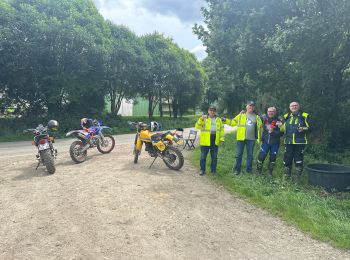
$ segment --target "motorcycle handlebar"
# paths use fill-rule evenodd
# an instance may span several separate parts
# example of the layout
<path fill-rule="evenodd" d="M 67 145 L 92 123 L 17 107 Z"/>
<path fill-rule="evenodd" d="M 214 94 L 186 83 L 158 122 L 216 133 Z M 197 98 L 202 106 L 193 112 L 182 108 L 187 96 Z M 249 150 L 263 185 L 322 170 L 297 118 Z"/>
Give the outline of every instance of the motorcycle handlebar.
<path fill-rule="evenodd" d="M 27 129 L 23 130 L 23 133 L 34 132 L 37 130 L 35 129 Z"/>

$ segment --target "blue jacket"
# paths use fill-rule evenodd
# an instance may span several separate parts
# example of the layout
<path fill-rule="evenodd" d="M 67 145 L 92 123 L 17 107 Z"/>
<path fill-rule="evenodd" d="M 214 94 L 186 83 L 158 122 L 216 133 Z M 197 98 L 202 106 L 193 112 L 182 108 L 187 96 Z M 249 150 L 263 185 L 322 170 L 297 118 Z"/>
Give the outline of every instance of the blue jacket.
<path fill-rule="evenodd" d="M 280 142 L 281 132 L 278 126 L 276 126 L 276 121 L 277 123 L 278 119 L 277 117 L 271 118 L 265 115 L 262 115 L 261 117 L 263 129 L 262 138 L 262 143 L 271 144 L 279 144 Z M 273 132 L 271 133 L 269 133 L 269 129 L 272 128 L 273 128 Z"/>
<path fill-rule="evenodd" d="M 309 129 L 309 114 L 304 112 L 299 112 L 298 114 L 294 115 L 292 113 L 288 113 L 284 115 L 284 121 L 283 126 L 281 129 L 285 134 L 284 144 L 307 144 L 307 139 L 306 135 Z M 302 127 L 304 130 L 300 132 L 297 128 Z"/>

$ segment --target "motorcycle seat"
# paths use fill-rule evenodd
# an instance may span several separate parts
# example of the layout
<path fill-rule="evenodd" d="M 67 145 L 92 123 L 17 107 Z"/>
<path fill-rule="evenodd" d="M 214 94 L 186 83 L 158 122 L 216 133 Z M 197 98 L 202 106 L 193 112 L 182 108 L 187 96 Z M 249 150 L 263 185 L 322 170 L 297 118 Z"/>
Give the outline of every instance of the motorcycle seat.
<path fill-rule="evenodd" d="M 151 139 L 153 142 L 157 142 L 161 140 L 163 136 L 163 134 L 161 133 L 156 133 L 151 136 Z"/>

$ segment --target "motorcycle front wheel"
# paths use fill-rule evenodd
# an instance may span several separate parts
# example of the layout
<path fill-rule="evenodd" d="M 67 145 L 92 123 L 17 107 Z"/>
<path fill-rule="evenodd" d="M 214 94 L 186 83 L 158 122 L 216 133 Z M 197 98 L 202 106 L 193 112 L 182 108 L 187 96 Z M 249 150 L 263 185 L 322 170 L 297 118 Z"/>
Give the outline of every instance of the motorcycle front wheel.
<path fill-rule="evenodd" d="M 54 158 L 52 154 L 50 149 L 48 149 L 40 152 L 40 156 L 44 165 L 45 165 L 48 172 L 48 173 L 53 174 L 54 174 L 56 169 L 55 166 L 54 162 Z"/>
<path fill-rule="evenodd" d="M 140 152 L 139 152 L 135 147 L 133 152 L 134 154 L 134 163 L 137 164 Z"/>
<path fill-rule="evenodd" d="M 140 153 L 141 152 L 137 150 L 136 147 L 137 142 L 138 138 L 138 134 L 135 135 L 134 146 L 133 154 L 134 156 L 134 164 L 137 164 Z"/>
<path fill-rule="evenodd" d="M 163 153 L 163 160 L 164 162 L 167 166 L 168 167 L 173 170 L 177 170 L 181 169 L 184 163 L 184 159 L 183 155 L 180 150 L 179 151 L 176 147 L 170 146 L 168 146 L 166 150 Z"/>
<path fill-rule="evenodd" d="M 105 135 L 102 142 L 99 140 L 97 147 L 98 151 L 104 154 L 109 153 L 114 149 L 115 145 L 115 139 L 110 135 Z"/>
<path fill-rule="evenodd" d="M 87 156 L 87 151 L 86 149 L 83 153 L 82 150 L 84 147 L 84 145 L 82 141 L 78 140 L 72 143 L 70 147 L 70 155 L 72 160 L 77 163 L 81 163 L 85 161 Z"/>

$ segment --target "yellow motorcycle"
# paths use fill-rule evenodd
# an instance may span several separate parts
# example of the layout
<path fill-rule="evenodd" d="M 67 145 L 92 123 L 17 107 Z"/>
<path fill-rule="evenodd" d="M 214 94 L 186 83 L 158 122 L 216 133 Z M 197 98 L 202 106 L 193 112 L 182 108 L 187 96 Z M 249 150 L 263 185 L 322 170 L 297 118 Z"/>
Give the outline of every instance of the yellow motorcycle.
<path fill-rule="evenodd" d="M 173 146 L 174 142 L 179 144 L 182 142 L 181 133 L 184 131 L 180 127 L 173 132 L 168 131 L 164 133 L 158 132 L 153 132 L 159 130 L 159 124 L 156 122 L 152 122 L 149 124 L 142 122 L 129 122 L 130 125 L 136 127 L 137 131 L 135 138 L 133 154 L 134 154 L 134 163 L 137 163 L 142 149 L 143 144 L 145 144 L 145 149 L 151 157 L 154 157 L 153 163 L 149 167 L 150 169 L 157 158 L 161 158 L 164 162 L 166 166 L 173 170 L 180 170 L 184 163 L 184 159 L 183 155 L 179 149 Z"/>

